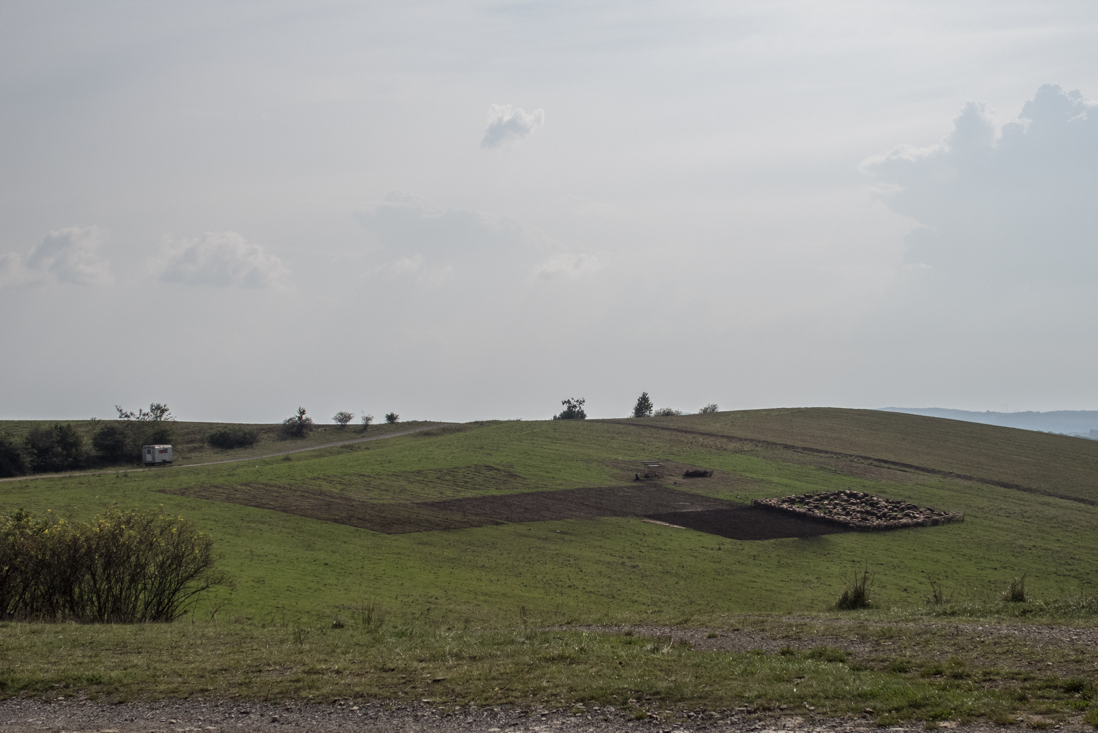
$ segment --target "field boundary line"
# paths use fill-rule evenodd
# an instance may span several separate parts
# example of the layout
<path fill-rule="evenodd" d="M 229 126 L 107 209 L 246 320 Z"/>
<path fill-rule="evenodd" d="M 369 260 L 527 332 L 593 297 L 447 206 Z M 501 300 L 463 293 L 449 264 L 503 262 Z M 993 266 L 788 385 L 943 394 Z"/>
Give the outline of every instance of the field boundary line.
<path fill-rule="evenodd" d="M 923 473 L 936 476 L 963 480 L 1065 500 L 1091 506 L 1098 506 L 1098 501 L 1077 497 L 1068 496 L 1028 486 L 912 464 L 870 456 L 786 443 L 762 439 L 650 424 L 638 421 L 610 420 L 615 424 L 631 427 L 643 428 L 723 439 L 770 447 L 774 447 L 817 455 L 866 461 L 885 467 Z"/>
<path fill-rule="evenodd" d="M 255 456 L 235 458 L 174 466 L 170 467 L 182 469 L 264 459 L 323 449 L 404 436 L 451 425 L 457 423 L 437 423 L 431 425 L 398 432 L 316 445 L 287 451 L 283 451 Z M 165 470 L 165 467 L 140 467 L 136 468 L 110 469 L 82 472 L 74 472 L 19 476 L 0 479 L 0 483 L 27 480 L 89 476 L 109 474 L 154 471 Z"/>

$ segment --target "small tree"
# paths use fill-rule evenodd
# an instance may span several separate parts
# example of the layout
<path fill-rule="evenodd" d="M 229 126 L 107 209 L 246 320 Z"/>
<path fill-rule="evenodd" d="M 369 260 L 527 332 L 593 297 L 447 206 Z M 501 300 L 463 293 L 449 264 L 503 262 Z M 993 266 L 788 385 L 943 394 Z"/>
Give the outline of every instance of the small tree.
<path fill-rule="evenodd" d="M 586 419 L 586 414 L 583 407 L 585 403 L 585 398 L 580 398 L 576 399 L 571 398 L 564 400 L 560 403 L 566 408 L 559 414 L 554 416 L 553 420 L 562 419 Z"/>
<path fill-rule="evenodd" d="M 653 413 L 653 404 L 647 392 L 642 392 L 635 405 L 633 412 L 633 417 L 639 418 L 646 417 L 651 417 Z"/>
<path fill-rule="evenodd" d="M 708 414 L 717 413 L 719 409 L 717 403 L 709 403 L 703 407 L 699 410 L 699 414 Z"/>
<path fill-rule="evenodd" d="M 354 414 L 346 411 L 340 411 L 333 417 L 333 421 L 339 424 L 341 428 L 345 428 L 350 421 L 354 419 Z"/>
<path fill-rule="evenodd" d="M 364 432 L 368 430 L 368 426 L 374 421 L 374 416 L 364 412 L 361 418 Z"/>
<path fill-rule="evenodd" d="M 121 406 L 116 405 L 119 419 L 128 420 L 159 422 L 167 422 L 174 421 L 175 417 L 171 415 L 170 409 L 166 404 L 156 403 L 152 403 L 148 412 L 141 409 L 136 413 L 124 410 Z"/>
<path fill-rule="evenodd" d="M 299 407 L 296 415 L 283 421 L 282 432 L 285 437 L 303 438 L 309 434 L 315 427 L 313 420 L 306 416 L 306 411 L 303 407 Z"/>
<path fill-rule="evenodd" d="M 400 417 L 397 413 L 391 412 L 385 415 L 385 419 L 387 424 L 395 424 L 399 421 Z"/>

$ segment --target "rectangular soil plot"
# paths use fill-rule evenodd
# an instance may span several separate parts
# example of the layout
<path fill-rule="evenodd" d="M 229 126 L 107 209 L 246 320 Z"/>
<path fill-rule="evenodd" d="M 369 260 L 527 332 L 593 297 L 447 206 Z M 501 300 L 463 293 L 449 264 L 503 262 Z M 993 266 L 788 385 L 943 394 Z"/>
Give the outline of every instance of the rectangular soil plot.
<path fill-rule="evenodd" d="M 616 517 L 643 516 L 653 512 L 672 512 L 727 508 L 730 502 L 659 486 L 640 485 L 632 486 L 596 487 L 544 492 L 536 492 L 457 499 L 419 504 L 436 510 L 506 522 L 527 522 Z"/>
<path fill-rule="evenodd" d="M 851 529 L 834 523 L 817 521 L 745 505 L 735 505 L 726 508 L 692 511 L 648 514 L 646 518 L 738 541 L 749 541 L 791 538 L 805 538 L 852 531 Z"/>
<path fill-rule="evenodd" d="M 228 485 L 216 485 L 167 490 L 162 492 L 195 498 L 228 503 L 285 513 L 388 534 L 469 528 L 500 523 L 490 519 L 448 512 L 425 505 L 407 502 L 372 502 L 349 495 L 302 487 L 291 488 L 257 482 Z"/>

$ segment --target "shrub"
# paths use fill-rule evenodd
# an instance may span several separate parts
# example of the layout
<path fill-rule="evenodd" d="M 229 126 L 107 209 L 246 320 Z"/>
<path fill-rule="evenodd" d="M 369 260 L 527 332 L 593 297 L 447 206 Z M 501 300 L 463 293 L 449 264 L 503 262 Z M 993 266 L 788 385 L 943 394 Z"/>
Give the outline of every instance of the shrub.
<path fill-rule="evenodd" d="M 309 434 L 315 427 L 313 420 L 306 416 L 306 411 L 303 407 L 299 407 L 296 415 L 283 421 L 282 428 L 282 434 L 287 437 L 298 438 L 303 438 Z"/>
<path fill-rule="evenodd" d="M 258 432 L 238 426 L 225 426 L 209 434 L 206 438 L 207 443 L 214 447 L 225 449 L 232 449 L 254 445 L 258 439 Z"/>
<path fill-rule="evenodd" d="M 127 623 L 172 621 L 188 610 L 203 592 L 228 580 L 215 571 L 211 540 L 182 519 L 131 510 L 124 512 L 115 508 L 87 523 L 71 522 L 51 516 L 38 521 L 22 510 L 0 518 L 0 609 L 7 618 L 26 621 L 61 621 Z"/>
<path fill-rule="evenodd" d="M 861 574 L 855 571 L 852 582 L 846 584 L 839 597 L 835 606 L 837 610 L 852 610 L 870 607 L 869 583 L 870 577 L 867 565 Z"/>
<path fill-rule="evenodd" d="M 657 417 L 678 416 L 682 415 L 684 412 L 668 407 L 663 407 L 665 408 L 660 408 L 654 411 L 653 416 Z"/>
<path fill-rule="evenodd" d="M 348 423 L 354 419 L 354 414 L 346 411 L 339 411 L 333 418 L 334 422 L 339 424 L 344 429 Z"/>
<path fill-rule="evenodd" d="M 586 414 L 584 410 L 585 398 L 569 398 L 560 403 L 566 408 L 560 413 L 552 418 L 555 420 L 560 419 L 586 419 Z"/>
<path fill-rule="evenodd" d="M 361 418 L 364 432 L 368 430 L 368 426 L 374 421 L 374 416 L 364 412 Z"/>
<path fill-rule="evenodd" d="M 385 415 L 385 420 L 387 424 L 395 424 L 399 421 L 400 417 L 396 412 L 391 412 Z"/>
<path fill-rule="evenodd" d="M 12 477 L 22 475 L 26 473 L 27 469 L 26 461 L 22 451 L 17 443 L 4 436 L 0 436 L 0 478 Z"/>
<path fill-rule="evenodd" d="M 1025 602 L 1027 599 L 1025 585 L 1026 573 L 1023 573 L 1021 577 L 1012 579 L 1003 594 L 1003 600 L 1007 602 L 1016 603 Z"/>
<path fill-rule="evenodd" d="M 69 470 L 81 467 L 87 457 L 83 439 L 71 425 L 58 423 L 48 428 L 35 428 L 26 436 L 25 445 L 30 467 L 34 472 L 53 472 Z"/>
<path fill-rule="evenodd" d="M 646 417 L 651 417 L 653 413 L 653 405 L 647 392 L 642 392 L 641 396 L 638 398 L 633 411 L 633 417 L 639 418 Z"/>
<path fill-rule="evenodd" d="M 928 582 L 931 588 L 931 594 L 927 599 L 927 603 L 936 606 L 941 606 L 952 602 L 952 594 L 947 595 L 940 581 L 928 572 L 927 575 Z"/>
<path fill-rule="evenodd" d="M 104 423 L 97 429 L 92 439 L 92 444 L 95 450 L 103 460 L 110 462 L 118 462 L 132 457 L 134 440 L 131 439 L 131 432 L 119 423 Z"/>
<path fill-rule="evenodd" d="M 706 414 L 717 413 L 719 410 L 717 403 L 710 403 L 699 409 L 699 414 Z"/>

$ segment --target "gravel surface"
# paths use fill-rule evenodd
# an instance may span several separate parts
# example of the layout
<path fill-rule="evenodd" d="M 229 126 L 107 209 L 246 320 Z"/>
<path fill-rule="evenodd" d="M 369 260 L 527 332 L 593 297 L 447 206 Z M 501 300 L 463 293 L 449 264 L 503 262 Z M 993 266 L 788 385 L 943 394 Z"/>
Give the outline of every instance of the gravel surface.
<path fill-rule="evenodd" d="M 0 701 L 0 733 L 152 733 L 186 731 L 342 733 L 346 732 L 501 733 L 582 733 L 687 733 L 696 731 L 738 733 L 770 733 L 791 732 L 852 733 L 925 731 L 922 724 L 882 729 L 874 724 L 872 714 L 863 719 L 828 719 L 796 716 L 760 717 L 742 709 L 734 711 L 662 714 L 635 721 L 618 709 L 593 707 L 585 710 L 551 711 L 466 707 L 458 709 L 440 709 L 424 703 L 412 705 L 369 702 L 335 701 L 326 705 L 283 705 L 183 700 L 111 705 L 78 699 L 52 701 L 13 699 Z M 939 724 L 944 733 L 1001 733 L 1011 729 L 984 724 L 959 725 L 950 722 Z M 1093 733 L 1093 729 L 1077 720 L 1054 728 L 1067 733 Z"/>

